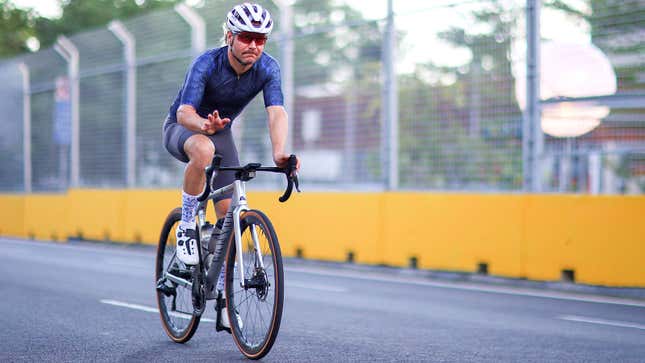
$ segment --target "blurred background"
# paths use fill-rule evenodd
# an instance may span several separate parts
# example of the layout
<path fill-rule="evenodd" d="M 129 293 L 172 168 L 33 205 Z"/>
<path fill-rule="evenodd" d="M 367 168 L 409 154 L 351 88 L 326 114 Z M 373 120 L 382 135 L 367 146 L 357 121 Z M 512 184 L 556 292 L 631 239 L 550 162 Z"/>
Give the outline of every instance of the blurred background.
<path fill-rule="evenodd" d="M 308 190 L 415 190 L 613 194 L 643 194 L 645 190 L 645 0 L 462 0 L 442 1 L 402 0 L 289 0 L 261 1 L 277 21 L 265 50 L 281 63 L 286 106 L 290 115 L 290 149 L 303 159 L 301 177 Z M 160 128 L 193 58 L 206 49 L 220 46 L 225 14 L 237 1 L 206 0 L 189 1 L 137 0 L 0 1 L 0 192 L 64 192 L 69 188 L 179 188 L 184 168 L 163 149 Z M 265 110 L 259 96 L 233 124 L 242 162 L 272 163 Z M 282 179 L 263 176 L 254 188 L 281 188 Z"/>

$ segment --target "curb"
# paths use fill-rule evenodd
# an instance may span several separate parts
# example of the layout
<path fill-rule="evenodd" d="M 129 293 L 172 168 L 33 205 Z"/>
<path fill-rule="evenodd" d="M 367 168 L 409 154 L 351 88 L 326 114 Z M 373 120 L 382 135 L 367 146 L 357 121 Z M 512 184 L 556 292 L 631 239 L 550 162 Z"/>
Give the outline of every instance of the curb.
<path fill-rule="evenodd" d="M 479 274 L 475 273 L 435 270 L 427 270 L 395 267 L 382 265 L 370 265 L 307 259 L 291 257 L 284 259 L 286 264 L 294 266 L 319 267 L 348 271 L 380 274 L 388 276 L 396 275 L 400 277 L 408 276 L 436 281 L 470 283 L 493 286 L 499 286 L 523 288 L 538 290 L 613 297 L 645 301 L 645 288 L 599 286 L 560 281 L 539 281 Z"/>

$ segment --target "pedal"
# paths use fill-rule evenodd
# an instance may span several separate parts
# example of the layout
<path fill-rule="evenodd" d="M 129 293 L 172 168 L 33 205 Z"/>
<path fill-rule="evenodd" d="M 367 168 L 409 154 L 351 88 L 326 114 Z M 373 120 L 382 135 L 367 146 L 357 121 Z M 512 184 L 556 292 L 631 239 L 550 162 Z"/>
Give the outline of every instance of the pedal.
<path fill-rule="evenodd" d="M 167 286 L 164 282 L 160 282 L 157 286 L 156 290 L 162 293 L 167 297 L 171 296 L 176 297 L 176 290 L 175 288 L 171 286 Z"/>

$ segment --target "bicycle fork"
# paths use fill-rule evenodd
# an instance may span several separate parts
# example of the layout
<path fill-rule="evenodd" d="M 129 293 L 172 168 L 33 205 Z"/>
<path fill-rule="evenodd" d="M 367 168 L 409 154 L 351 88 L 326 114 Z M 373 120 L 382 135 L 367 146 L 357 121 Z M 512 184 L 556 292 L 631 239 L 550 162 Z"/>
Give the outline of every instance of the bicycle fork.
<path fill-rule="evenodd" d="M 217 295 L 213 290 L 219 276 L 220 271 L 224 263 L 228 238 L 231 232 L 233 233 L 236 250 L 238 268 L 240 283 L 240 287 L 246 288 L 246 283 L 244 273 L 244 262 L 241 229 L 241 214 L 249 209 L 246 196 L 244 182 L 236 180 L 234 184 L 232 201 L 224 221 L 222 232 L 218 238 L 213 255 L 215 256 L 208 271 L 206 279 L 207 285 L 207 293 L 211 299 Z M 258 236 L 254 225 L 249 226 L 253 241 L 256 259 L 257 259 L 256 268 L 264 269 L 263 261 Z"/>
<path fill-rule="evenodd" d="M 233 202 L 232 203 L 233 211 L 234 233 L 237 255 L 238 270 L 240 275 L 240 287 L 246 288 L 246 283 L 244 273 L 242 237 L 241 236 L 242 227 L 240 223 L 241 219 L 240 217 L 242 212 L 249 210 L 245 190 L 245 186 L 244 182 L 236 180 L 234 186 Z M 254 225 L 249 226 L 253 242 L 256 259 L 256 268 L 260 268 L 264 271 L 264 266 L 258 237 Z"/>

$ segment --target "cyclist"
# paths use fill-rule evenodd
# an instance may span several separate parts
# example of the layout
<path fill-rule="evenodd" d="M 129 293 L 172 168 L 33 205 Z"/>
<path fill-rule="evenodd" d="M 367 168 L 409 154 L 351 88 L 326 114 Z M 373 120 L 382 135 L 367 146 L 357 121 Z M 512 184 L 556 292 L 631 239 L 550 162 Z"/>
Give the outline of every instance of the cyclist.
<path fill-rule="evenodd" d="M 205 186 L 204 170 L 211 162 L 215 152 L 223 156 L 222 166 L 239 166 L 238 154 L 231 131 L 231 123 L 255 96 L 262 91 L 267 114 L 273 160 L 278 167 L 285 167 L 290 155 L 284 151 L 288 128 L 288 117 L 284 108 L 279 65 L 275 59 L 263 52 L 265 44 L 274 24 L 269 12 L 256 4 L 244 3 L 235 6 L 229 11 L 223 28 L 225 45 L 219 48 L 208 50 L 193 61 L 176 98 L 171 106 L 163 127 L 163 142 L 166 149 L 173 157 L 187 164 L 184 173 L 182 200 L 182 218 L 177 229 L 177 258 L 188 266 L 198 264 L 196 236 L 195 210 L 198 204 L 197 197 Z M 214 200 L 217 218 L 224 218 L 231 201 L 231 194 Z M 220 188 L 234 181 L 234 172 L 221 172 L 216 179 L 214 188 Z M 224 276 L 220 275 L 217 289 L 222 290 Z"/>

